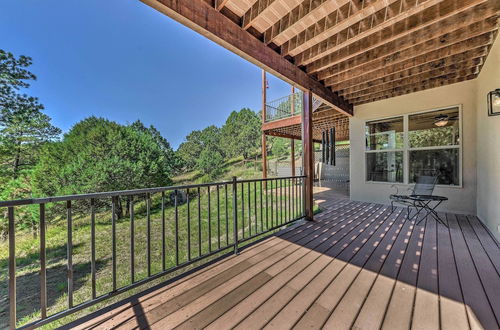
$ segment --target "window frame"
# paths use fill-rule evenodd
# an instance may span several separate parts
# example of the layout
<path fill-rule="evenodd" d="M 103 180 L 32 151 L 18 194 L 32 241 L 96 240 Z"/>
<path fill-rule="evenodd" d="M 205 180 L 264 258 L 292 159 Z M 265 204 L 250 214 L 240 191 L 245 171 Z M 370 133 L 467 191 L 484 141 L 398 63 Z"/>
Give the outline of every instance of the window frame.
<path fill-rule="evenodd" d="M 459 185 L 449 185 L 437 184 L 436 187 L 453 188 L 463 188 L 463 108 L 462 104 L 456 104 L 443 107 L 428 109 L 426 110 L 376 118 L 363 121 L 364 147 L 364 164 L 363 168 L 364 184 L 383 184 L 405 186 L 413 185 L 414 183 L 409 183 L 410 168 L 409 163 L 410 151 L 431 150 L 458 149 L 459 153 L 458 160 L 459 158 Z M 409 141 L 409 117 L 413 115 L 434 112 L 454 108 L 458 108 L 459 132 L 459 145 L 441 146 L 419 147 L 410 148 Z M 370 122 L 388 119 L 394 119 L 403 117 L 403 148 L 378 150 L 366 150 L 366 127 Z M 403 151 L 403 182 L 368 181 L 366 173 L 367 169 L 367 161 L 366 154 L 378 152 L 400 152 Z"/>

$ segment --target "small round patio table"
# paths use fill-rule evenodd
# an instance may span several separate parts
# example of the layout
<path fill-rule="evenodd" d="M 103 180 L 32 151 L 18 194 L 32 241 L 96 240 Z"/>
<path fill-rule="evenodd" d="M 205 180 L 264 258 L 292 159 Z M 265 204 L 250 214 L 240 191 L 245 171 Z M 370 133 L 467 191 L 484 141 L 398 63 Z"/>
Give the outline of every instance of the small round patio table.
<path fill-rule="evenodd" d="M 448 200 L 448 198 L 444 196 L 428 195 L 410 195 L 409 198 L 414 201 L 414 205 L 417 211 L 418 212 L 409 219 L 412 219 L 417 216 L 423 211 L 426 215 L 420 219 L 416 224 L 418 225 L 421 221 L 431 215 L 434 219 L 447 227 L 446 222 L 441 219 L 435 210 L 443 202 Z"/>

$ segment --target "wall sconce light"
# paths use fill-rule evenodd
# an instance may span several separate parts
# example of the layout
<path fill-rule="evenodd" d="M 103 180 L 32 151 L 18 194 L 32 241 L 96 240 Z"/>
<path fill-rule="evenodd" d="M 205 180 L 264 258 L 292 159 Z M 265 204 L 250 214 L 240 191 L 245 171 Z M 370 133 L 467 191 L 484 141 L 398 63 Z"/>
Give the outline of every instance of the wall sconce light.
<path fill-rule="evenodd" d="M 495 90 L 488 93 L 488 100 L 487 98 L 488 104 L 488 114 L 489 116 L 493 116 L 500 115 L 500 89 L 495 89 Z"/>

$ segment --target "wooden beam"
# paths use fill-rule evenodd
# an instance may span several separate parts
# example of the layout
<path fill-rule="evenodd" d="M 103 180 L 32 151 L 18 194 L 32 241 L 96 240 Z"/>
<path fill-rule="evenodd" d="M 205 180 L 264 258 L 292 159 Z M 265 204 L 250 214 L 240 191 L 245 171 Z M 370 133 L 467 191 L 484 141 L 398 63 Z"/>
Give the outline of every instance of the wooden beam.
<path fill-rule="evenodd" d="M 372 23 L 382 21 L 375 15 L 369 27 L 361 21 L 359 25 L 356 24 L 296 55 L 294 59 L 297 65 L 307 65 L 323 57 L 343 49 L 354 49 L 358 51 L 355 55 L 362 53 L 363 49 L 360 45 L 369 44 L 371 48 L 381 44 L 395 39 L 440 20 L 453 16 L 476 5 L 490 1 L 491 0 L 444 0 L 446 1 L 430 7 L 422 6 L 415 7 L 413 11 L 410 10 L 403 15 L 399 15 L 396 19 L 387 20 L 382 23 Z M 426 6 L 432 3 L 427 1 Z M 422 11 L 419 9 L 426 9 Z"/>
<path fill-rule="evenodd" d="M 218 11 L 222 10 L 222 8 L 224 8 L 228 2 L 230 0 L 216 0 L 216 6 L 215 6 Z"/>
<path fill-rule="evenodd" d="M 401 4 L 402 0 L 378 0 L 368 2 L 366 5 L 364 1 L 352 1 L 344 2 L 339 8 L 320 20 L 311 25 L 291 39 L 282 44 L 282 54 L 294 56 L 322 41 L 362 21 L 369 22 L 373 20 L 371 16 L 380 11 L 395 11 L 399 12 L 402 8 Z M 443 0 L 427 0 L 430 2 L 437 2 Z M 385 13 L 384 17 L 389 18 L 390 16 Z"/>
<path fill-rule="evenodd" d="M 269 44 L 277 39 L 289 30 L 293 28 L 296 30 L 301 28 L 300 24 L 303 20 L 307 20 L 313 13 L 316 17 L 323 14 L 325 16 L 329 13 L 327 8 L 325 7 L 330 6 L 337 9 L 350 1 L 351 0 L 338 0 L 334 2 L 326 0 L 317 0 L 313 1 L 309 0 L 305 0 L 294 8 L 264 32 L 264 42 Z"/>
<path fill-rule="evenodd" d="M 305 214 L 306 219 L 312 221 L 313 219 L 313 186 L 314 174 L 313 151 L 312 128 L 312 113 L 313 99 L 311 91 L 304 91 L 303 98 L 302 125 L 302 133 L 303 163 L 304 175 L 306 176 L 304 184 Z"/>
<path fill-rule="evenodd" d="M 461 75 L 458 73 L 444 77 L 439 77 L 433 78 L 416 83 L 408 85 L 403 86 L 399 86 L 390 90 L 369 95 L 365 97 L 361 97 L 356 99 L 353 99 L 352 102 L 357 105 L 365 103 L 373 102 L 379 100 L 402 95 L 419 91 L 432 88 L 439 87 L 476 78 L 479 73 L 475 73 L 467 75 Z M 475 71 L 479 72 L 479 69 Z"/>
<path fill-rule="evenodd" d="M 412 84 L 427 79 L 450 74 L 464 70 L 474 70 L 483 64 L 483 58 L 479 57 L 461 62 L 457 62 L 448 66 L 438 68 L 423 72 L 416 72 L 415 74 L 396 78 L 392 80 L 388 80 L 381 84 L 370 86 L 360 90 L 344 90 L 343 96 L 348 99 L 355 99 L 367 95 L 391 89 L 398 86 Z"/>
<path fill-rule="evenodd" d="M 458 54 L 481 47 L 485 47 L 489 48 L 494 39 L 494 32 L 491 32 L 454 43 L 450 45 L 445 45 L 444 47 L 419 54 L 414 54 L 414 57 L 403 59 L 393 56 L 383 57 L 376 59 L 376 60 L 348 70 L 344 70 L 344 66 L 338 67 L 339 72 L 330 77 L 325 80 L 325 83 L 330 83 L 339 80 L 346 80 L 350 78 L 359 77 L 361 78 L 365 75 L 385 69 L 392 70 L 395 72 L 405 68 L 440 60 L 448 56 Z M 329 68 L 328 73 L 332 73 Z"/>
<path fill-rule="evenodd" d="M 362 76 L 350 77 L 344 74 L 336 77 L 331 77 L 325 80 L 325 85 L 329 86 L 334 85 L 341 91 L 351 92 L 364 89 L 373 86 L 400 78 L 408 77 L 414 74 L 428 71 L 471 59 L 479 58 L 487 55 L 489 50 L 489 46 L 481 46 L 476 48 L 447 56 L 443 50 L 450 48 L 448 47 L 430 52 L 399 63 L 391 66 L 385 66 L 377 70 L 363 74 Z"/>
<path fill-rule="evenodd" d="M 481 23 L 487 19 L 491 26 L 496 24 L 496 18 L 498 15 L 498 11 L 487 3 L 482 8 L 476 7 L 464 13 L 436 21 L 435 23 L 414 29 L 412 33 L 406 33 L 409 26 L 397 24 L 390 29 L 390 33 L 376 37 L 365 39 L 347 48 L 341 49 L 307 65 L 305 70 L 310 73 L 317 72 L 342 62 L 360 58 L 373 59 L 373 56 L 379 57 L 414 46 L 417 43 L 423 43 L 427 40 L 470 26 L 476 23 Z M 399 34 L 394 34 L 394 31 L 405 31 L 405 33 Z"/>
<path fill-rule="evenodd" d="M 258 16 L 272 5 L 275 1 L 276 0 L 257 0 L 245 13 L 242 18 L 242 26 L 244 29 L 248 29 Z"/>
<path fill-rule="evenodd" d="M 290 117 L 281 119 L 269 122 L 265 122 L 262 126 L 262 131 L 266 131 L 286 126 L 288 126 L 300 124 L 301 120 L 301 116 L 298 115 Z"/>
<path fill-rule="evenodd" d="M 210 39 L 289 83 L 299 87 L 304 90 L 310 90 L 326 103 L 343 113 L 352 116 L 352 106 L 329 89 L 303 71 L 247 32 L 203 0 L 140 0 L 145 3 L 205 36 Z"/>
<path fill-rule="evenodd" d="M 339 72 L 350 70 L 353 77 L 359 75 L 363 75 L 363 72 L 368 72 L 380 69 L 385 66 L 390 66 L 438 49 L 453 46 L 448 49 L 454 49 L 459 52 L 490 44 L 493 42 L 496 31 L 495 27 L 488 20 L 483 22 L 477 23 L 470 26 L 426 41 L 420 44 L 417 44 L 412 47 L 383 56 L 377 57 L 372 60 L 367 60 L 363 57 L 357 57 L 351 60 L 342 63 L 336 66 Z"/>
<path fill-rule="evenodd" d="M 265 70 L 262 70 L 262 112 L 261 110 L 262 116 L 262 123 L 264 123 L 266 119 L 267 115 L 266 116 L 267 110 L 267 79 Z M 264 179 L 267 178 L 267 151 L 266 136 L 264 130 L 262 130 L 261 143 L 262 165 L 262 176 Z"/>

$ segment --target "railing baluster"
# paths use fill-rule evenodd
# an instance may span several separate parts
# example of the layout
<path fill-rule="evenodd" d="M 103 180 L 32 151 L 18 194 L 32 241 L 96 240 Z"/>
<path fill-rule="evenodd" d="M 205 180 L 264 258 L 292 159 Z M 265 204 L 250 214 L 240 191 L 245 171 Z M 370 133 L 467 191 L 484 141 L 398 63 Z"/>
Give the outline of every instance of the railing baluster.
<path fill-rule="evenodd" d="M 134 216 L 134 199 L 132 195 L 130 198 L 130 212 L 129 210 L 130 216 L 130 269 L 131 283 L 135 283 L 135 242 L 134 235 L 135 237 Z"/>
<path fill-rule="evenodd" d="M 265 195 L 266 213 L 266 229 L 269 229 L 269 212 L 268 195 L 268 183 L 266 180 L 264 183 L 265 191 Z"/>
<path fill-rule="evenodd" d="M 279 213 L 280 209 L 280 203 L 278 197 L 278 187 L 279 179 L 276 179 L 276 187 L 275 191 L 276 205 L 276 219 L 275 223 L 277 226 L 280 222 L 280 217 Z"/>
<path fill-rule="evenodd" d="M 91 233 L 91 280 L 92 298 L 95 299 L 97 295 L 96 290 L 96 262 L 95 264 L 96 257 L 96 253 L 95 230 L 95 200 L 91 198 L 90 202 L 91 220 L 90 218 L 91 225 L 91 229 L 90 227 Z"/>
<path fill-rule="evenodd" d="M 16 319 L 16 267 L 15 228 L 14 207 L 8 207 L 9 231 L 9 295 L 9 319 L 10 329 L 15 329 L 17 320 Z"/>
<path fill-rule="evenodd" d="M 283 207 L 283 179 L 278 180 L 280 181 L 280 224 L 283 224 L 283 216 L 284 212 L 286 209 L 286 204 L 284 210 Z"/>
<path fill-rule="evenodd" d="M 178 221 L 179 223 L 178 214 L 178 190 L 174 190 L 174 197 L 175 217 L 175 255 L 176 265 L 179 265 L 179 226 Z"/>
<path fill-rule="evenodd" d="M 46 274 L 46 232 L 45 209 L 45 204 L 41 203 L 39 207 L 40 209 L 40 221 L 39 225 L 40 231 L 40 296 L 41 316 L 44 320 L 47 316 L 47 297 Z"/>
<path fill-rule="evenodd" d="M 248 219 L 249 233 L 249 237 L 253 236 L 252 235 L 252 228 L 251 228 L 252 223 L 251 214 L 251 193 L 250 184 L 248 181 L 247 185 L 248 197 Z"/>
<path fill-rule="evenodd" d="M 198 200 L 197 198 L 198 205 L 197 203 L 198 211 L 198 253 L 199 251 L 198 256 L 201 256 L 202 254 L 201 234 L 202 229 L 201 224 L 201 200 L 200 202 L 201 195 L 201 191 L 199 186 L 197 189 Z"/>
<path fill-rule="evenodd" d="M 118 197 L 113 197 L 112 200 L 112 215 L 111 219 L 112 233 L 111 237 L 112 243 L 112 285 L 113 291 L 116 291 L 117 287 L 116 278 L 116 261 L 117 263 L 116 256 L 116 216 L 117 198 L 120 198 Z"/>
<path fill-rule="evenodd" d="M 288 216 L 287 220 L 291 220 L 293 219 L 292 210 L 292 203 L 291 205 L 292 199 L 291 183 L 291 179 L 287 179 L 288 185 L 288 193 L 287 197 L 288 203 Z"/>
<path fill-rule="evenodd" d="M 217 195 L 217 235 L 218 249 L 222 248 L 221 247 L 220 234 L 220 195 L 219 186 L 217 183 L 216 187 Z"/>
<path fill-rule="evenodd" d="M 232 200 L 233 208 L 233 238 L 234 250 L 234 254 L 238 254 L 238 220 L 237 199 L 237 178 L 234 176 L 232 180 L 232 188 L 233 196 Z"/>
<path fill-rule="evenodd" d="M 162 245 L 162 268 L 164 272 L 166 269 L 166 229 L 165 208 L 165 191 L 162 191 L 161 196 L 161 215 L 162 233 L 161 237 Z"/>
<path fill-rule="evenodd" d="M 245 237 L 245 215 L 244 190 L 244 184 L 242 181 L 241 186 L 241 193 L 242 211 L 242 233 L 244 239 Z"/>
<path fill-rule="evenodd" d="M 212 251 L 211 229 L 211 191 L 210 193 L 211 187 L 209 186 L 207 187 L 208 193 L 208 245 L 209 253 L 213 252 Z"/>
<path fill-rule="evenodd" d="M 226 246 L 229 245 L 229 232 L 228 225 L 229 227 L 228 210 L 228 192 L 227 188 L 228 184 L 226 184 L 224 185 L 225 193 L 225 214 L 226 232 Z"/>
<path fill-rule="evenodd" d="M 191 261 L 191 231 L 190 224 L 191 226 L 190 215 L 190 203 L 189 188 L 187 188 L 186 191 L 187 212 L 187 239 L 188 257 L 188 261 Z"/>
<path fill-rule="evenodd" d="M 71 201 L 67 201 L 67 272 L 68 294 L 68 304 L 69 308 L 73 308 L 73 275 L 72 254 L 73 245 L 72 242 L 72 216 Z"/>
<path fill-rule="evenodd" d="M 255 234 L 259 233 L 258 232 L 258 224 L 257 217 L 258 219 L 257 206 L 257 185 L 255 180 L 254 182 L 254 208 L 255 226 Z"/>
<path fill-rule="evenodd" d="M 270 204 L 271 208 L 270 212 L 271 218 L 270 216 L 271 223 L 271 227 L 274 227 L 274 211 L 273 196 L 274 192 L 273 191 L 273 182 L 272 178 L 269 182 L 270 186 Z"/>
<path fill-rule="evenodd" d="M 263 183 L 264 182 L 260 181 L 260 222 L 261 226 L 260 231 L 262 232 L 264 231 L 263 222 Z"/>
<path fill-rule="evenodd" d="M 146 202 L 147 222 L 147 272 L 149 278 L 151 275 L 151 224 L 150 203 L 150 193 L 146 193 Z"/>

